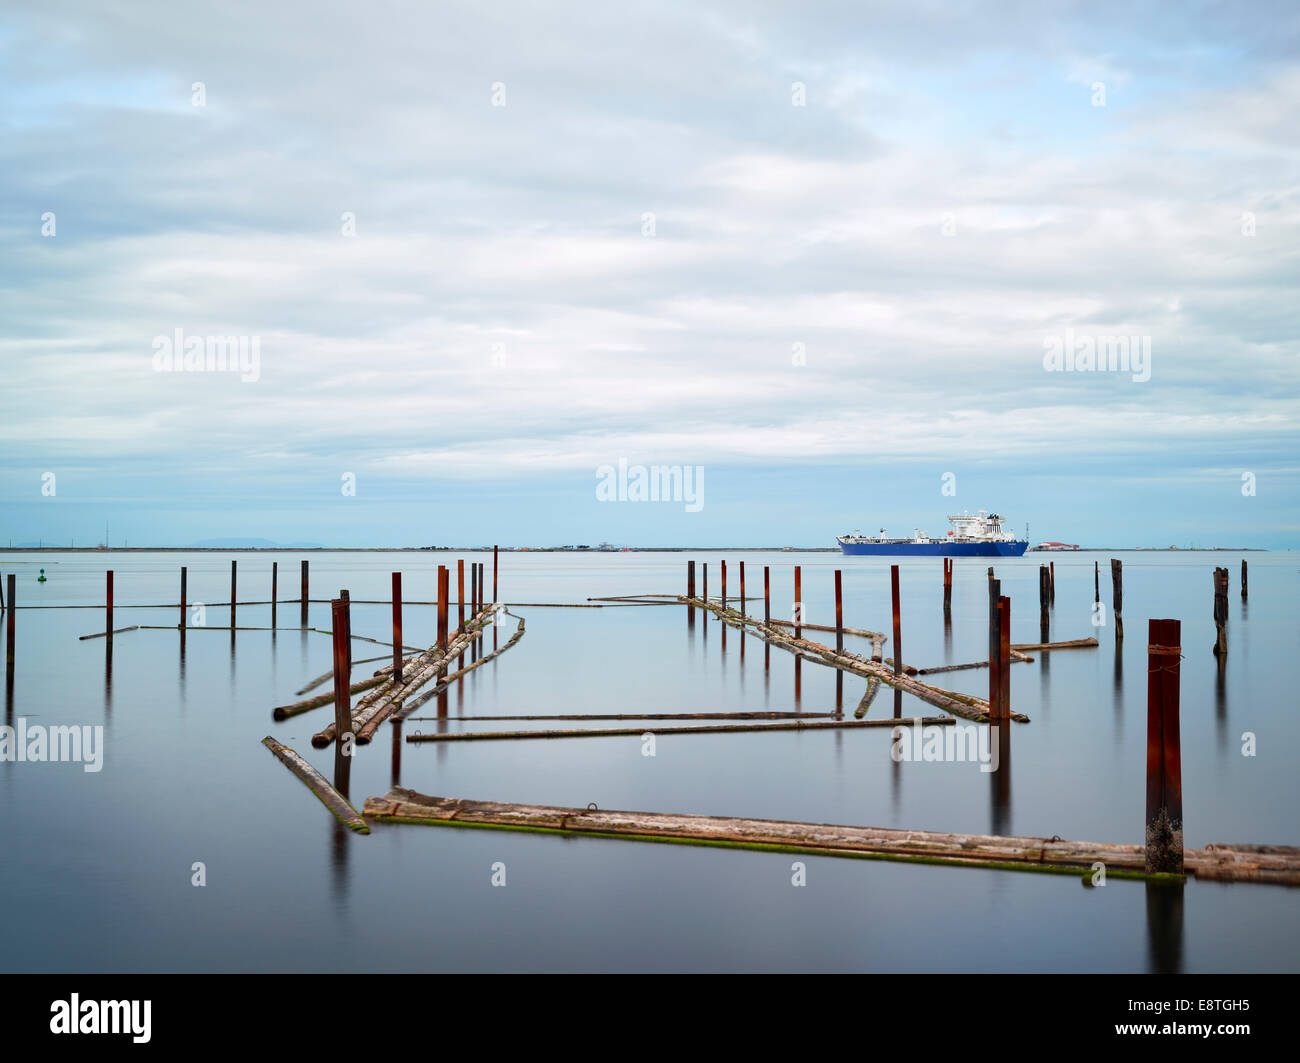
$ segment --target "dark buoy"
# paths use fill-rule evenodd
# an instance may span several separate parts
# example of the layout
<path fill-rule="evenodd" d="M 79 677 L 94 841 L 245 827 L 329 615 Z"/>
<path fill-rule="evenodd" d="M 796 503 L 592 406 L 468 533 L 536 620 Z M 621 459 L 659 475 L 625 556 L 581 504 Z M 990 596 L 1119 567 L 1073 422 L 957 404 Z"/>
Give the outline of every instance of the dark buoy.
<path fill-rule="evenodd" d="M 46 582 L 47 579 L 44 573 L 44 568 L 40 569 L 40 574 L 38 578 L 38 582 Z"/>

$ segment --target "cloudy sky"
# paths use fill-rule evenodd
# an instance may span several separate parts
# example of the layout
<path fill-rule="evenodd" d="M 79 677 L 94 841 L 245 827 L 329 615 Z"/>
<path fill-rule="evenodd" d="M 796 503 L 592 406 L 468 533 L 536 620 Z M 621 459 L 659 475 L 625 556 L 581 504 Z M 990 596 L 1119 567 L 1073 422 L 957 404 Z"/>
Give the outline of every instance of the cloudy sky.
<path fill-rule="evenodd" d="M 0 541 L 97 542 L 168 545 L 239 536 L 340 545 L 506 544 L 825 545 L 852 528 L 943 532 L 947 512 L 994 508 L 1032 537 L 1098 545 L 1294 545 L 1300 525 L 1300 8 L 1294 4 L 904 3 L 223 3 L 17 1 L 0 12 Z M 619 463 L 703 468 L 703 504 L 600 502 L 597 469 Z M 256 381 L 228 371 L 155 371 L 157 337 L 245 336 L 258 342 Z M 1044 352 L 1069 335 L 1079 344 L 1130 335 L 1150 349 L 1149 373 L 1046 369 Z"/>

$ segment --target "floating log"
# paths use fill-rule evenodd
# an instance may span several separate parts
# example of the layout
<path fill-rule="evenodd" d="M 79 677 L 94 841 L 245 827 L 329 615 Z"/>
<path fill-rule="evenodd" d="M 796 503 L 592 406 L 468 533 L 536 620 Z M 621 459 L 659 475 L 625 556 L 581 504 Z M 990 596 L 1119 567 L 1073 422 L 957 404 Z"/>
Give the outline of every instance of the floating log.
<path fill-rule="evenodd" d="M 1105 863 L 1107 877 L 1140 879 L 1155 882 L 1179 882 L 1183 876 L 1146 873 L 1143 846 L 1069 841 L 1053 838 L 979 835 L 710 816 L 513 804 L 433 797 L 395 786 L 383 797 L 367 797 L 362 810 L 367 819 L 376 822 L 507 829 L 580 836 L 688 844 L 767 851 L 1090 876 L 1094 862 Z M 1212 845 L 1185 853 L 1184 871 L 1204 879 L 1300 885 L 1300 848 Z"/>
<path fill-rule="evenodd" d="M 488 613 L 480 613 L 467 623 L 465 632 L 449 640 L 446 645 L 436 644 L 414 661 L 411 666 L 411 676 L 399 687 L 396 683 L 381 687 L 365 697 L 355 706 L 351 719 L 351 732 L 357 737 L 375 715 L 382 712 L 381 722 L 391 712 L 394 705 L 420 688 L 444 668 L 447 660 L 455 656 L 480 635 L 481 629 L 489 618 Z M 337 723 L 332 723 L 311 737 L 313 746 L 323 748 L 335 740 L 339 733 Z"/>
<path fill-rule="evenodd" d="M 838 654 L 831 648 L 805 639 L 797 639 L 734 612 L 723 611 L 717 605 L 698 599 L 696 605 L 707 610 L 733 626 L 745 624 L 754 628 L 759 637 L 807 659 L 833 667 L 841 668 L 866 677 L 876 676 L 898 689 L 911 693 L 931 704 L 962 717 L 982 722 L 988 721 L 988 702 L 970 698 L 921 683 L 912 677 L 888 669 L 879 661 L 866 659 L 849 652 Z M 1018 722 L 1029 722 L 1029 717 L 1012 712 L 1010 718 Z"/>
<path fill-rule="evenodd" d="M 982 660 L 971 662 L 918 669 L 916 675 L 923 675 L 982 668 L 988 668 L 991 663 L 987 660 Z M 1011 662 L 1031 663 L 1035 659 L 1017 650 L 1011 650 L 1010 657 Z"/>
<path fill-rule="evenodd" d="M 310 710 L 333 703 L 335 698 L 335 693 L 331 692 L 273 708 L 273 717 L 276 721 L 287 719 Z M 391 681 L 388 676 L 378 676 L 352 683 L 349 692 L 354 695 Z"/>
<path fill-rule="evenodd" d="M 956 724 L 953 717 L 935 717 L 847 721 L 839 720 L 790 721 L 767 724 L 742 724 L 696 727 L 692 726 L 621 728 L 567 729 L 490 732 L 472 732 L 428 734 L 414 733 L 406 736 L 407 743 L 540 739 L 628 736 L 639 736 L 649 732 L 656 735 L 805 730 L 824 730 L 908 726 L 916 724 L 940 726 Z"/>
<path fill-rule="evenodd" d="M 409 713 L 418 708 L 434 697 L 446 691 L 452 683 L 503 653 L 514 645 L 524 636 L 524 618 L 518 617 L 519 622 L 516 631 L 504 645 L 490 652 L 469 665 L 441 678 L 436 688 L 417 697 L 397 708 L 390 714 L 395 722 L 409 717 Z M 370 721 L 359 734 L 359 740 L 368 741 L 383 719 L 376 719 Z"/>
<path fill-rule="evenodd" d="M 861 637 L 873 640 L 885 640 L 886 636 L 881 633 L 848 627 L 842 627 L 843 634 Z M 835 626 L 819 625 L 805 622 L 800 625 L 801 629 L 828 632 L 836 632 Z M 772 619 L 769 624 L 778 626 L 792 628 L 796 626 L 790 621 L 778 619 Z"/>
<path fill-rule="evenodd" d="M 454 720 L 466 722 L 497 721 L 582 720 L 663 720 L 724 719 L 792 719 L 796 718 L 817 719 L 834 718 L 837 713 L 823 713 L 780 711 L 739 711 L 735 712 L 631 714 L 562 714 L 540 715 L 507 715 L 422 717 L 405 716 L 405 720 L 438 721 Z"/>
<path fill-rule="evenodd" d="M 1099 645 L 1096 637 L 1054 642 L 1048 642 L 1033 644 L 1014 644 L 1009 648 L 1014 652 L 1023 653 L 1027 651 L 1033 651 L 1044 652 L 1057 649 L 1095 648 Z"/>
<path fill-rule="evenodd" d="M 140 630 L 140 625 L 133 625 L 114 629 L 110 632 L 101 632 L 80 636 L 78 640 L 82 641 L 104 637 L 119 633 L 137 630 Z"/>
<path fill-rule="evenodd" d="M 370 830 L 366 822 L 347 800 L 309 763 L 292 749 L 282 744 L 272 737 L 267 735 L 261 743 L 272 751 L 294 774 L 298 776 L 339 821 L 358 833 L 369 834 Z"/>
<path fill-rule="evenodd" d="M 879 678 L 874 676 L 868 679 L 866 690 L 856 709 L 854 714 L 855 718 L 860 719 L 864 717 L 877 694 L 880 688 L 881 682 Z"/>

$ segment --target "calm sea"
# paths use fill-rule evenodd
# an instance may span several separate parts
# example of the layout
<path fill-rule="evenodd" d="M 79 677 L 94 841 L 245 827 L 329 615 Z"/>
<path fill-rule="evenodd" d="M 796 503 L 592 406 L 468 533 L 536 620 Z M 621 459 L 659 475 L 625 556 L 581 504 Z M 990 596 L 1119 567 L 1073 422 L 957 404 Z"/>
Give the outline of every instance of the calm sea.
<path fill-rule="evenodd" d="M 1076 877 L 804 857 L 806 885 L 794 886 L 793 856 L 465 829 L 377 826 L 369 837 L 344 830 L 259 741 L 270 733 L 332 775 L 334 752 L 312 750 L 309 736 L 331 719 L 329 706 L 277 724 L 270 711 L 331 665 L 330 636 L 299 627 L 298 559 L 310 557 L 313 598 L 388 599 L 391 571 L 401 570 L 407 600 L 433 600 L 438 563 L 487 561 L 490 552 L 0 554 L 0 573 L 17 572 L 20 605 L 103 605 L 106 568 L 115 570 L 116 625 L 171 625 L 117 634 L 108 661 L 106 641 L 77 638 L 104 629 L 103 609 L 19 609 L 15 677 L 5 699 L 5 723 L 103 725 L 103 770 L 65 763 L 0 763 L 4 855 L 0 863 L 0 968 L 9 971 L 1300 971 L 1300 893 L 1275 886 L 1189 882 L 1183 891 L 1117 880 L 1089 889 Z M 1012 666 L 1011 705 L 1033 721 L 1013 728 L 1011 761 L 992 774 L 969 762 L 894 763 L 888 730 L 660 736 L 649 758 L 639 737 L 420 745 L 394 741 L 390 724 L 354 757 L 348 794 L 356 806 L 397 782 L 429 794 L 491 800 L 1139 843 L 1143 836 L 1147 618 L 1182 619 L 1181 729 L 1186 845 L 1225 842 L 1300 844 L 1296 817 L 1300 611 L 1293 553 L 1080 553 L 996 561 L 1012 610 L 1012 641 L 1038 642 L 1038 564 L 1056 561 L 1052 639 L 1099 637 L 1099 649 L 1062 651 Z M 527 633 L 515 648 L 467 676 L 447 697 L 448 716 L 835 709 L 836 673 L 805 661 L 796 698 L 794 658 L 710 621 L 690 628 L 682 606 L 576 609 L 517 606 Z M 501 601 L 581 603 L 594 596 L 684 592 L 687 559 L 706 562 L 714 595 L 725 556 L 733 596 L 745 561 L 749 594 L 761 596 L 763 565 L 771 566 L 773 615 L 790 616 L 794 564 L 802 565 L 806 619 L 833 624 L 833 570 L 843 570 L 846 626 L 889 629 L 889 561 L 824 553 L 695 553 L 501 554 Z M 943 626 L 940 560 L 901 562 L 903 658 L 921 667 L 987 656 L 987 561 L 957 560 L 951 628 Z M 238 559 L 240 601 L 268 599 L 272 561 L 279 561 L 279 631 L 227 631 L 229 608 L 211 605 L 180 646 L 176 608 L 125 608 L 177 601 L 180 565 L 187 565 L 190 602 L 227 602 L 231 558 Z M 1111 626 L 1093 627 L 1093 560 L 1102 562 L 1102 602 L 1110 605 L 1109 557 L 1123 559 L 1125 642 L 1117 654 Z M 1213 655 L 1212 570 L 1230 568 L 1229 659 L 1221 672 Z M 353 605 L 353 633 L 390 638 L 388 605 Z M 406 606 L 406 642 L 424 647 L 434 639 L 434 608 Z M 545 723 L 407 721 L 404 731 L 544 727 Z M 987 670 L 933 676 L 939 686 L 987 694 Z M 239 625 L 269 626 L 269 605 L 240 606 Z M 851 714 L 866 682 L 846 676 L 843 708 Z M 1250 600 L 1238 596 L 1241 557 L 1250 561 Z M 884 689 L 869 715 L 892 715 L 893 693 Z M 329 629 L 328 604 L 316 604 L 309 625 Z M 384 655 L 385 647 L 356 642 L 355 659 Z M 904 715 L 936 713 L 905 695 Z M 201 862 L 207 885 L 191 884 Z"/>

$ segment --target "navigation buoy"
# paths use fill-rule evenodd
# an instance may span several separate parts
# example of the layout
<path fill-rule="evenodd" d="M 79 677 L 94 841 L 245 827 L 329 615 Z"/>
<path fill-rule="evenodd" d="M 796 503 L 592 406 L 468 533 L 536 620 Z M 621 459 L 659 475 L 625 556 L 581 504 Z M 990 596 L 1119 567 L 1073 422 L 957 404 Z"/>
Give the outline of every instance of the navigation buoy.
<path fill-rule="evenodd" d="M 44 568 L 40 569 L 40 574 L 38 578 L 38 582 L 46 582 L 47 579 L 44 573 Z"/>

